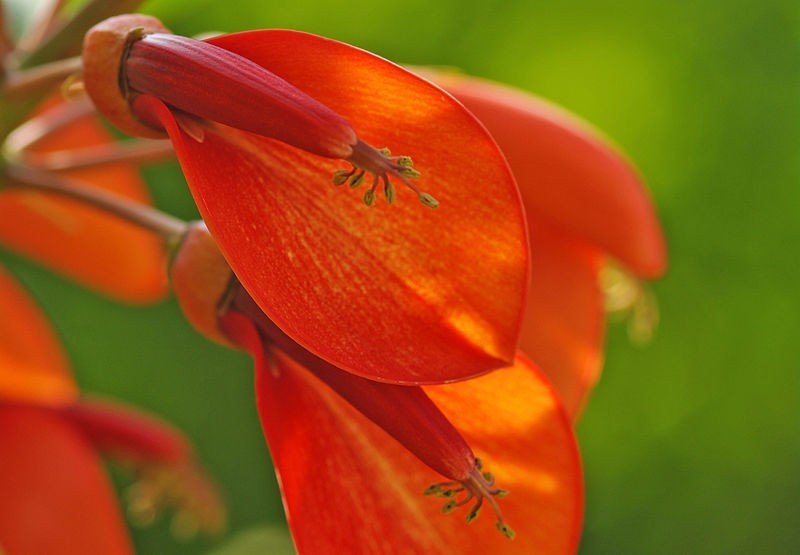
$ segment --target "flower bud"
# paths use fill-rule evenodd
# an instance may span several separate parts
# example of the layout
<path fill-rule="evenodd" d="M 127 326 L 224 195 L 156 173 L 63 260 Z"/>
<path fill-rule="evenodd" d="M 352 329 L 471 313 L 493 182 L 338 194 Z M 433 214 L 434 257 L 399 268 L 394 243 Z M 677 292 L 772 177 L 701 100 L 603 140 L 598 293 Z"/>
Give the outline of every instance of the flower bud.
<path fill-rule="evenodd" d="M 170 270 L 173 289 L 179 304 L 187 319 L 203 335 L 219 343 L 230 346 L 230 342 L 219 326 L 218 319 L 227 298 L 227 294 L 234 279 L 234 275 L 203 222 L 197 222 L 191 225 L 175 255 Z"/>

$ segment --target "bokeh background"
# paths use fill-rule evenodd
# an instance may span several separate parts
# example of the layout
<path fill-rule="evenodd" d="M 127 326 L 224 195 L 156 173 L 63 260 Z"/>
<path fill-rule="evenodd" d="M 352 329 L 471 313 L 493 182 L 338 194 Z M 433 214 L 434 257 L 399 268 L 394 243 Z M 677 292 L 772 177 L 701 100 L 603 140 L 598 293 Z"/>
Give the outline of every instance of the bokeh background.
<path fill-rule="evenodd" d="M 799 553 L 800 549 L 800 187 L 800 4 L 791 0 L 600 1 L 453 0 L 355 1 L 295 0 L 285 3 L 256 0 L 151 0 L 144 8 L 181 34 L 277 27 L 300 29 L 340 39 L 401 62 L 454 66 L 473 74 L 507 82 L 560 103 L 602 128 L 630 154 L 646 177 L 668 233 L 671 261 L 669 275 L 655 286 L 663 318 L 654 340 L 643 348 L 629 344 L 623 325 L 611 325 L 607 341 L 606 372 L 579 426 L 587 483 L 587 508 L 582 553 Z M 3 252 L 0 256 L 41 301 L 61 332 L 81 383 L 94 392 L 115 396 L 160 413 L 187 431 L 230 502 L 232 536 L 243 533 L 233 544 L 173 541 L 166 522 L 134 533 L 142 553 L 244 553 L 274 541 L 271 553 L 288 552 L 280 499 L 254 409 L 250 360 L 208 343 L 190 329 L 172 300 L 145 309 L 120 306 L 74 286 L 25 261 Z M 146 171 L 159 207 L 189 219 L 196 214 L 177 167 L 166 163 Z"/>

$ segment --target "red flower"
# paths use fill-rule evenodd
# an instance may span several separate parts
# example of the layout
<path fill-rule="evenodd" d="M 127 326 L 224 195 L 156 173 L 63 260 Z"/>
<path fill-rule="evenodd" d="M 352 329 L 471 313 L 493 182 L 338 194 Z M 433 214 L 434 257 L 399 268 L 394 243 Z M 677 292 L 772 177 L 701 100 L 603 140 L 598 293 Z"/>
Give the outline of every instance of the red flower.
<path fill-rule="evenodd" d="M 224 521 L 224 514 L 214 489 L 194 460 L 190 445 L 180 432 L 154 417 L 117 404 L 81 396 L 70 374 L 67 361 L 45 318 L 17 284 L 5 272 L 0 274 L 0 406 L 0 545 L 9 553 L 83 554 L 88 553 L 121 554 L 133 552 L 110 482 L 101 467 L 100 455 L 104 454 L 134 470 L 140 481 L 132 488 L 131 507 L 135 516 L 150 520 L 161 506 L 172 505 L 179 510 L 175 523 L 181 531 L 190 533 L 198 529 L 210 532 L 219 530 Z"/>
<path fill-rule="evenodd" d="M 665 243 L 655 211 L 635 168 L 600 133 L 564 110 L 532 96 L 497 84 L 452 73 L 443 73 L 425 69 L 421 71 L 453 94 L 484 123 L 505 154 L 518 181 L 528 218 L 532 259 L 532 277 L 520 342 L 521 349 L 539 363 L 558 391 L 565 406 L 575 418 L 600 374 L 605 313 L 601 274 L 609 259 L 643 280 L 661 277 L 666 267 Z M 646 293 L 636 283 L 619 274 L 610 301 L 625 304 L 646 302 Z M 640 313 L 634 315 L 646 319 L 650 314 Z M 638 304 L 640 310 L 648 310 L 648 305 Z"/>
<path fill-rule="evenodd" d="M 498 148 L 473 116 L 441 90 L 396 65 L 354 47 L 312 35 L 289 31 L 256 31 L 223 36 L 203 42 L 166 35 L 158 22 L 142 16 L 127 16 L 102 22 L 87 35 L 84 54 L 86 88 L 101 111 L 128 132 L 151 135 L 167 130 L 201 213 L 238 278 L 269 318 L 305 349 L 347 371 L 382 381 L 411 384 L 450 381 L 474 376 L 513 362 L 527 281 L 527 237 L 517 189 Z M 371 173 L 372 185 L 362 204 L 329 182 L 357 187 L 368 181 Z M 432 205 L 422 188 L 438 199 L 437 211 L 409 201 L 405 186 L 427 204 Z M 378 185 L 395 206 L 375 204 Z M 385 145 L 404 156 L 393 157 L 369 144 Z M 351 170 L 340 170 L 342 161 L 351 164 Z"/>
<path fill-rule="evenodd" d="M 576 549 L 582 520 L 582 475 L 572 427 L 553 391 L 533 364 L 520 355 L 512 366 L 463 383 L 424 387 L 387 384 L 359 377 L 339 368 L 296 343 L 262 312 L 235 279 L 205 227 L 194 225 L 176 255 L 171 273 L 175 292 L 185 313 L 199 330 L 215 340 L 248 350 L 256 360 L 256 388 L 260 416 L 279 479 L 290 526 L 299 553 L 375 552 L 446 553 L 568 553 Z M 443 497 L 443 506 L 426 499 L 423 494 Z M 465 520 L 441 515 L 458 509 Z M 505 542 L 492 527 L 515 540 Z M 475 521 L 481 508 L 488 514 Z"/>
<path fill-rule="evenodd" d="M 138 17 L 109 19 L 88 34 L 84 50 L 86 87 L 99 109 L 126 131 L 151 137 L 164 128 L 173 142 L 193 194 L 221 252 L 202 226 L 192 227 L 174 259 L 172 282 L 183 308 L 198 328 L 217 340 L 249 350 L 257 360 L 257 387 L 261 420 L 279 472 L 293 536 L 301 553 L 320 553 L 367 548 L 424 552 L 564 552 L 574 549 L 579 534 L 582 506 L 581 473 L 571 428 L 548 386 L 528 362 L 517 358 L 513 367 L 467 384 L 425 388 L 413 385 L 470 378 L 513 361 L 527 274 L 526 234 L 516 187 L 497 148 L 474 118 L 446 94 L 405 70 L 358 49 L 307 34 L 284 31 L 261 31 L 219 37 L 204 43 L 170 35 L 152 19 Z M 495 515 L 471 526 L 444 519 L 423 492 L 445 498 L 445 513 L 462 506 L 468 524 L 483 506 Z M 359 186 L 369 173 L 374 181 L 360 205 L 328 184 Z M 436 213 L 404 201 L 396 185 L 405 185 Z M 393 206 L 373 209 L 378 185 Z M 491 526 L 514 538 L 509 522 L 521 530 L 513 543 L 504 543 Z M 407 156 L 394 157 L 370 143 L 386 144 Z M 498 501 L 505 483 L 514 488 L 508 500 Z M 351 164 L 351 170 L 338 170 L 337 158 Z M 364 83 L 375 83 L 365 95 Z"/>
<path fill-rule="evenodd" d="M 32 258 L 55 270 L 104 293 L 129 302 L 150 302 L 161 298 L 168 292 L 164 274 L 166 259 L 163 247 L 157 237 L 109 214 L 75 201 L 24 189 L 1 187 L 0 192 L 0 244 Z M 23 162 L 37 163 L 37 157 L 48 155 L 50 161 L 68 149 L 91 148 L 113 143 L 113 136 L 102 127 L 89 102 L 83 101 L 68 103 L 49 101 L 39 111 L 39 116 L 18 128 L 8 140 L 9 147 L 24 142 Z M 57 175 L 76 180 L 135 202 L 149 203 L 149 193 L 135 166 L 129 163 L 120 162 L 100 166 L 54 171 Z"/>

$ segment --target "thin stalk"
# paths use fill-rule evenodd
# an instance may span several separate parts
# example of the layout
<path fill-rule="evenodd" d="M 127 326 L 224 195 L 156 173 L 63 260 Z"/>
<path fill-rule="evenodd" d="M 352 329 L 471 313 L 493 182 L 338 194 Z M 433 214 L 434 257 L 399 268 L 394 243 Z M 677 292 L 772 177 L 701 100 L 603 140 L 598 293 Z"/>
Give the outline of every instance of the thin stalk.
<path fill-rule="evenodd" d="M 34 21 L 30 25 L 19 40 L 17 44 L 17 49 L 19 52 L 26 53 L 34 50 L 57 25 L 62 8 L 65 3 L 65 0 L 46 0 L 36 13 Z"/>
<path fill-rule="evenodd" d="M 80 72 L 82 68 L 82 59 L 78 57 L 73 57 L 52 62 L 26 70 L 10 72 L 3 87 L 2 94 L 8 97 L 19 97 L 50 88 L 71 75 Z"/>
<path fill-rule="evenodd" d="M 20 62 L 20 67 L 29 68 L 43 64 L 52 59 L 76 55 L 80 53 L 84 34 L 95 24 L 107 18 L 124 13 L 135 12 L 143 0 L 87 0 L 77 12 L 54 27 L 41 43 Z"/>
<path fill-rule="evenodd" d="M 186 222 L 151 207 L 137 203 L 117 195 L 86 184 L 80 181 L 63 177 L 56 174 L 17 164 L 9 164 L 5 170 L 9 187 L 55 194 L 78 201 L 101 210 L 136 226 L 158 234 L 168 243 L 173 243 L 184 234 L 187 228 Z"/>
<path fill-rule="evenodd" d="M 9 134 L 5 143 L 5 149 L 12 157 L 33 146 L 49 135 L 63 128 L 77 120 L 95 112 L 94 105 L 86 98 L 74 101 L 60 104 L 29 120 L 22 124 Z"/>
<path fill-rule="evenodd" d="M 43 153 L 32 153 L 24 156 L 25 163 L 38 169 L 50 171 L 66 170 L 100 166 L 122 162 L 140 164 L 171 159 L 174 155 L 174 150 L 170 141 L 166 140 L 135 140 L 131 141 L 106 143 L 101 145 Z"/>

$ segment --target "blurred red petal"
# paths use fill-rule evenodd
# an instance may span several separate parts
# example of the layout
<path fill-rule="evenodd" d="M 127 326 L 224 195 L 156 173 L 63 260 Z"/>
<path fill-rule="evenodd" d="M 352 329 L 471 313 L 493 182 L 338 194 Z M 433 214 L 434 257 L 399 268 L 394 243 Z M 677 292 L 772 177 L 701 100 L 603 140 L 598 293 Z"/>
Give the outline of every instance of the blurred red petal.
<path fill-rule="evenodd" d="M 0 268 L 0 403 L 6 401 L 56 405 L 71 403 L 77 397 L 77 388 L 72 377 L 67 360 L 59 342 L 45 316 L 24 290 L 10 275 Z"/>
<path fill-rule="evenodd" d="M 643 183 L 630 162 L 600 133 L 573 115 L 547 102 L 525 93 L 490 82 L 458 75 L 422 70 L 454 95 L 480 119 L 500 145 L 518 181 L 529 220 L 541 219 L 549 221 L 605 251 L 643 278 L 657 278 L 665 271 L 666 263 L 665 243 L 658 219 Z"/>
<path fill-rule="evenodd" d="M 0 549 L 9 554 L 83 555 L 93 553 L 108 555 L 132 554 L 133 550 L 111 486 L 92 447 L 76 428 L 53 412 L 34 408 L 0 406 L 0 535 Z"/>
<path fill-rule="evenodd" d="M 159 299 L 166 294 L 165 255 L 160 239 L 152 234 L 77 202 L 35 192 L 7 189 L 0 193 L 0 243 L 36 260 L 69 277 L 109 295 L 130 302 L 145 302 Z M 115 163 L 99 167 L 78 169 L 58 173 L 142 203 L 149 203 L 150 198 L 146 186 L 133 164 Z M 81 118 L 45 138 L 31 148 L 31 152 L 42 153 L 104 144 L 114 140 L 93 114 Z"/>
<path fill-rule="evenodd" d="M 577 417 L 589 392 L 599 377 L 602 365 L 602 355 L 605 321 L 603 298 L 598 281 L 598 275 L 603 259 L 602 255 L 595 249 L 546 226 L 531 222 L 532 260 L 532 279 L 519 347 L 534 360 L 548 376 L 567 411 L 573 418 Z"/>
<path fill-rule="evenodd" d="M 174 464 L 190 460 L 192 456 L 192 448 L 188 439 L 177 429 L 160 418 L 117 402 L 92 398 L 83 398 L 66 410 L 65 414 L 75 422 L 92 441 L 98 449 L 109 454 L 114 458 L 134 462 L 146 462 Z"/>
<path fill-rule="evenodd" d="M 219 37 L 210 42 L 255 61 L 343 115 L 364 141 L 410 156 L 423 175 L 418 184 L 439 199 L 440 209 L 430 211 L 400 186 L 395 206 L 366 207 L 355 194 L 329 183 L 339 165 L 277 142 L 217 125 L 208 128 L 202 144 L 186 135 L 164 107 L 152 97 L 139 97 L 135 110 L 163 123 L 169 132 L 202 215 L 238 277 L 266 314 L 303 347 L 341 368 L 366 377 L 393 382 L 422 383 L 461 379 L 479 374 L 513 359 L 527 279 L 527 253 L 524 220 L 514 182 L 496 146 L 472 116 L 443 92 L 393 64 L 352 46 L 293 31 L 259 31 Z"/>
<path fill-rule="evenodd" d="M 484 506 L 481 516 L 469 526 L 464 521 L 466 511 L 449 515 L 441 514 L 441 501 L 421 494 L 430 484 L 442 481 L 442 477 L 430 469 L 306 370 L 276 351 L 268 362 L 261 357 L 257 331 L 240 330 L 239 341 L 248 344 L 258 357 L 256 378 L 259 409 L 262 423 L 279 477 L 290 527 L 299 553 L 319 555 L 358 552 L 370 553 L 467 554 L 564 554 L 576 551 L 581 526 L 583 499 L 580 462 L 570 424 L 551 389 L 532 366 L 520 358 L 514 366 L 462 383 L 425 388 L 473 447 L 501 486 L 512 493 L 499 501 L 505 519 L 518 533 L 512 542 L 496 531 L 491 508 Z"/>

